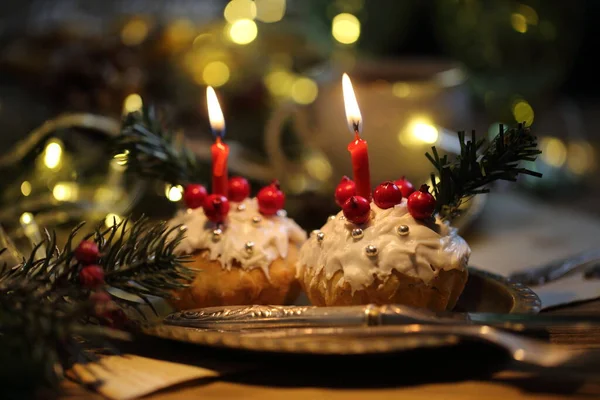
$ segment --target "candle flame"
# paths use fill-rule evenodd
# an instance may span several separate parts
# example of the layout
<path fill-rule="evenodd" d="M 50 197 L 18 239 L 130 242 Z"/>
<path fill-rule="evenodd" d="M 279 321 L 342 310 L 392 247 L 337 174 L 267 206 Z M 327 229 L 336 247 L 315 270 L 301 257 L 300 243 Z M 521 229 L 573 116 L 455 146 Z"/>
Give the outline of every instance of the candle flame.
<path fill-rule="evenodd" d="M 342 80 L 343 95 L 344 99 L 345 109 L 346 116 L 349 128 L 353 132 L 362 132 L 362 119 L 360 111 L 354 91 L 349 76 L 344 72 Z"/>
<path fill-rule="evenodd" d="M 210 124 L 214 135 L 222 137 L 224 135 L 225 127 L 224 117 L 215 91 L 212 86 L 208 86 L 206 91 L 207 99 L 207 104 Z"/>

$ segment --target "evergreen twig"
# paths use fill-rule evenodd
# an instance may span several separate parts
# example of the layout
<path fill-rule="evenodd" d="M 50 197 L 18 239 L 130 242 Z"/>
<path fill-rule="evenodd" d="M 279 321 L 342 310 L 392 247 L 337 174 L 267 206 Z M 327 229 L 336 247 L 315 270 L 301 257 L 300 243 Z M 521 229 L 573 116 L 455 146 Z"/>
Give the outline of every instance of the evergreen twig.
<path fill-rule="evenodd" d="M 518 174 L 525 174 L 541 178 L 542 174 L 519 166 L 521 161 L 534 161 L 541 152 L 537 147 L 537 138 L 531 135 L 529 128 L 520 123 L 516 128 L 505 131 L 502 125 L 497 136 L 488 143 L 483 139 L 477 139 L 474 131 L 470 139 L 466 141 L 464 132 L 459 132 L 458 137 L 460 144 L 460 153 L 454 160 L 450 160 L 447 155 L 441 157 L 435 147 L 426 156 L 438 172 L 438 180 L 433 173 L 431 178 L 434 197 L 436 198 L 436 211 L 443 219 L 449 219 L 458 215 L 461 204 L 475 195 L 489 192 L 489 184 L 497 180 L 516 181 Z"/>

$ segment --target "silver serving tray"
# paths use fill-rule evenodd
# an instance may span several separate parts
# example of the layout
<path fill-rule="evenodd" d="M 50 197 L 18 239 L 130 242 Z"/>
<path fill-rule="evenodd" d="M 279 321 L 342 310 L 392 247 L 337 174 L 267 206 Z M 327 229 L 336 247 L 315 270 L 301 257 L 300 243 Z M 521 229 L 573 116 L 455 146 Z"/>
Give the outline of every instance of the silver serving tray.
<path fill-rule="evenodd" d="M 242 306 L 216 307 L 178 312 L 168 315 L 160 325 L 144 327 L 144 333 L 161 338 L 218 348 L 275 353 L 325 355 L 360 355 L 403 351 L 421 348 L 439 347 L 457 344 L 464 337 L 472 339 L 478 335 L 479 326 L 464 324 L 470 315 L 503 317 L 514 315 L 522 318 L 538 313 L 542 305 L 537 295 L 524 285 L 512 283 L 498 275 L 469 267 L 469 278 L 465 289 L 455 309 L 451 312 L 442 313 L 444 318 L 438 318 L 438 314 L 411 310 L 401 306 L 318 307 L 304 306 Z M 392 320 L 402 314 L 401 324 L 381 326 L 386 317 L 392 315 Z"/>

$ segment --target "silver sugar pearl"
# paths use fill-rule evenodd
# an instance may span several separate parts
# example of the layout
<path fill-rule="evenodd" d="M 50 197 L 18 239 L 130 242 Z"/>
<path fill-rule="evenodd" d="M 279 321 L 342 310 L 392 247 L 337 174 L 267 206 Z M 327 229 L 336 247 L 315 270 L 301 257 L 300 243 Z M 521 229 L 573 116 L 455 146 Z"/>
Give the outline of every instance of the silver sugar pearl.
<path fill-rule="evenodd" d="M 335 215 L 331 215 L 327 218 L 330 220 L 335 220 L 336 218 L 336 216 Z"/>
<path fill-rule="evenodd" d="M 364 237 L 364 233 L 363 229 L 359 228 L 355 228 L 351 230 L 351 235 L 353 239 L 358 240 Z"/>
<path fill-rule="evenodd" d="M 318 232 L 316 236 L 317 236 L 317 240 L 318 242 L 322 242 L 324 240 L 325 236 L 326 235 L 322 232 Z"/>
<path fill-rule="evenodd" d="M 237 211 L 245 211 L 246 209 L 246 205 L 244 204 L 239 204 L 237 207 Z"/>
<path fill-rule="evenodd" d="M 312 236 L 316 236 L 320 231 L 321 230 L 312 230 L 311 233 Z"/>
<path fill-rule="evenodd" d="M 254 242 L 250 241 L 245 243 L 245 251 L 247 255 L 251 255 L 253 253 L 254 249 Z"/>
<path fill-rule="evenodd" d="M 372 245 L 368 245 L 365 249 L 365 252 L 367 256 L 372 257 L 377 256 L 378 252 L 378 250 L 376 246 Z"/>
<path fill-rule="evenodd" d="M 281 209 L 277 211 L 277 216 L 284 218 L 287 217 L 287 211 L 283 209 Z"/>
<path fill-rule="evenodd" d="M 252 222 L 255 224 L 259 224 L 262 220 L 263 219 L 259 216 L 256 216 L 252 218 Z"/>
<path fill-rule="evenodd" d="M 401 225 L 397 227 L 397 231 L 398 235 L 403 236 L 408 235 L 409 233 L 409 226 L 405 225 Z"/>
<path fill-rule="evenodd" d="M 339 217 L 340 220 L 344 220 L 347 218 L 343 215 Z"/>
<path fill-rule="evenodd" d="M 219 242 L 217 241 L 221 240 L 223 232 L 222 229 L 218 228 L 216 229 L 214 229 L 212 233 L 212 240 L 215 242 Z"/>

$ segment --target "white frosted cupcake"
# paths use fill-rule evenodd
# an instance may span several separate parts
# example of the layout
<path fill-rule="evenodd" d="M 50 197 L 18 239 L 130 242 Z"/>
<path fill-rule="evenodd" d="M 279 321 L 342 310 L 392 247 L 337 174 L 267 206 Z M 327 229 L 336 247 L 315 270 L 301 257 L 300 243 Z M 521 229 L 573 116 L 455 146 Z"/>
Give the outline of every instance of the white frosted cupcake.
<path fill-rule="evenodd" d="M 403 199 L 399 188 L 390 181 L 379 186 L 375 193 L 375 203 L 354 195 L 343 203 L 343 211 L 331 217 L 321 229 L 312 233 L 308 241 L 302 246 L 298 263 L 298 279 L 313 305 L 326 306 L 365 304 L 400 304 L 436 310 L 452 309 L 465 286 L 470 249 L 467 244 L 448 223 L 433 218 L 423 187 L 407 199 Z"/>
<path fill-rule="evenodd" d="M 199 271 L 190 287 L 177 293 L 178 299 L 171 302 L 178 309 L 189 309 L 213 306 L 233 305 L 268 304 L 284 305 L 293 303 L 301 290 L 295 277 L 298 248 L 306 239 L 306 233 L 279 207 L 284 204 L 272 195 L 280 189 L 273 184 L 262 189 L 256 198 L 247 198 L 230 204 L 224 196 L 210 195 L 204 201 L 204 207 L 181 211 L 168 223 L 173 226 L 182 225 L 186 230 L 186 235 L 176 250 L 179 254 L 191 254 L 194 260 L 186 266 Z M 220 211 L 222 219 L 215 217 L 215 210 Z M 276 193 L 281 199 L 282 193 Z"/>

